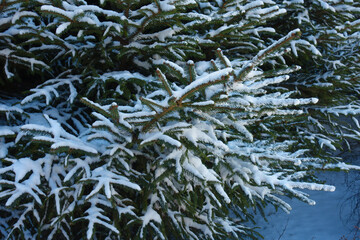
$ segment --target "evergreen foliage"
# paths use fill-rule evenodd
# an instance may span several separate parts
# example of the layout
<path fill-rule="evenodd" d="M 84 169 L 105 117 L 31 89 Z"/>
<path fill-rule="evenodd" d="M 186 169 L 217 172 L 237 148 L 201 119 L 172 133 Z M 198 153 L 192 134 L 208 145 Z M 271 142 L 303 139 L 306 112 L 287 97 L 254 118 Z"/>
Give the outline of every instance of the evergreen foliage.
<path fill-rule="evenodd" d="M 293 197 L 310 204 L 316 204 L 302 189 L 333 191 L 334 187 L 318 182 L 313 173 L 318 169 L 360 169 L 340 162 L 332 154 L 349 138 L 359 140 L 359 124 L 356 117 L 359 111 L 359 1 L 306 1 L 196 0 L 158 0 L 94 1 L 76 0 L 60 1 L 44 0 L 22 1 L 3 0 L 0 4 L 0 62 L 2 69 L 0 83 L 7 84 L 15 79 L 23 87 L 34 85 L 25 97 L 10 98 L 6 92 L 0 100 L 0 213 L 0 237 L 10 239 L 255 239 L 262 237 L 246 223 L 253 220 L 253 215 L 269 204 L 288 212 L 292 209 L 282 196 Z M 340 114 L 352 116 L 353 125 L 341 118 Z"/>
<path fill-rule="evenodd" d="M 298 89 L 304 97 L 312 96 L 319 98 L 319 103 L 315 106 L 307 106 L 306 110 L 310 115 L 309 119 L 317 133 L 307 137 L 315 147 L 314 151 L 319 152 L 318 146 L 329 143 L 328 147 L 333 149 L 338 148 L 349 151 L 354 140 L 359 141 L 359 127 L 358 123 L 359 105 L 359 51 L 359 35 L 360 23 L 359 19 L 360 1 L 284 1 L 283 3 L 288 12 L 284 17 L 290 23 L 286 25 L 274 24 L 281 27 L 281 32 L 286 33 L 290 28 L 299 27 L 303 33 L 303 39 L 292 42 L 292 52 L 300 58 L 294 58 L 290 61 L 302 65 L 303 69 L 295 74 L 293 80 L 288 82 L 289 86 Z M 298 62 L 302 59 L 306 59 L 305 65 Z M 318 154 L 326 154 L 327 150 Z M 299 50 L 294 47 L 299 45 Z"/>

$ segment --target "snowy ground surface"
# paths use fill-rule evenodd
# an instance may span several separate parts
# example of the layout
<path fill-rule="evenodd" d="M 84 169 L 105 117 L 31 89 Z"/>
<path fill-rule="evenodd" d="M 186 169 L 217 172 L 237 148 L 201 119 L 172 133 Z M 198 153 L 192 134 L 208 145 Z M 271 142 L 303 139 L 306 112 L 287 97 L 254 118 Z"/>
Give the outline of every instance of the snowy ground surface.
<path fill-rule="evenodd" d="M 261 227 L 259 231 L 264 237 L 265 240 L 351 240 L 360 239 L 360 231 L 357 231 L 359 226 L 358 222 L 360 218 L 359 207 L 355 212 L 356 199 L 360 200 L 360 172 L 351 172 L 348 174 L 341 172 L 328 172 L 326 173 L 319 173 L 319 179 L 324 180 L 329 184 L 336 186 L 336 192 L 329 192 L 307 191 L 316 202 L 316 206 L 311 206 L 297 200 L 287 200 L 293 208 L 290 214 L 287 214 L 281 210 L 276 213 L 272 206 L 267 209 L 268 216 L 268 223 L 261 218 L 256 224 Z M 351 159 L 352 164 L 360 165 L 360 157 Z"/>

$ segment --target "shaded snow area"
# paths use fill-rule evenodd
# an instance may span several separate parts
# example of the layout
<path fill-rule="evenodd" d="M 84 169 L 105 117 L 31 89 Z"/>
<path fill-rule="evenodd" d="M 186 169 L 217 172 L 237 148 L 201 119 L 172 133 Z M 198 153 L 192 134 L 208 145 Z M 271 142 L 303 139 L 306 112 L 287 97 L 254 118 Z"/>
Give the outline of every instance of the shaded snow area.
<path fill-rule="evenodd" d="M 325 180 L 327 184 L 336 186 L 336 192 L 309 191 L 303 190 L 311 195 L 311 199 L 316 200 L 316 205 L 312 206 L 306 204 L 295 199 L 286 201 L 294 208 L 289 215 L 280 210 L 277 213 L 274 208 L 270 206 L 266 209 L 268 222 L 258 216 L 257 226 L 262 227 L 258 231 L 263 235 L 265 240 L 356 240 L 360 239 L 359 221 L 360 217 L 360 205 L 356 208 L 356 204 L 360 204 L 360 172 L 353 171 L 348 173 L 340 172 L 319 172 L 318 176 L 320 180 Z M 352 164 L 360 165 L 360 157 L 350 159 Z"/>

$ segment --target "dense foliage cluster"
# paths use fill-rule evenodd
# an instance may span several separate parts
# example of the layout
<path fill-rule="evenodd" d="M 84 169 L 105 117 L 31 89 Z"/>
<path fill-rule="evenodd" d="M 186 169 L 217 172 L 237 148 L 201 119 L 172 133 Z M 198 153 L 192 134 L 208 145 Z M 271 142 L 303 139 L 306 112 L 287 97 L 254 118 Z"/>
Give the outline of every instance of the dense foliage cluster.
<path fill-rule="evenodd" d="M 335 187 L 317 182 L 313 172 L 324 169 L 360 169 L 341 162 L 333 153 L 344 144 L 351 147 L 349 139 L 360 140 L 360 125 L 357 118 L 360 108 L 359 95 L 360 49 L 360 2 L 356 0 L 277 1 L 267 0 L 104 0 L 96 1 L 74 0 L 34 0 L 26 1 L 4 0 L 0 2 L 0 83 L 5 87 L 0 100 L 0 214 L 0 237 L 11 239 L 255 239 L 262 237 L 246 224 L 269 203 L 288 212 L 291 208 L 283 196 L 297 198 L 310 204 L 316 204 L 301 189 L 333 191 Z M 18 91 L 28 90 L 25 96 Z"/>

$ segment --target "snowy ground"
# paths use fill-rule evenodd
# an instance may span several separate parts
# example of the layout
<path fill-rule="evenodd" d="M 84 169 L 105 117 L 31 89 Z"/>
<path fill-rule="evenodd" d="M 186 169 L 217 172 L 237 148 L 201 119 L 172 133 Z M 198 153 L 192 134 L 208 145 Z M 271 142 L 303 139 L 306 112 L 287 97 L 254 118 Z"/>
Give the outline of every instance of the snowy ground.
<path fill-rule="evenodd" d="M 307 191 L 316 202 L 316 206 L 311 206 L 296 200 L 287 200 L 293 208 L 292 212 L 288 214 L 280 210 L 277 212 L 272 208 L 267 209 L 268 216 L 268 222 L 261 220 L 256 224 L 262 228 L 259 232 L 263 235 L 265 240 L 340 240 L 356 240 L 360 239 L 360 231 L 356 231 L 359 226 L 358 221 L 360 218 L 359 212 L 353 212 L 355 202 L 353 197 L 350 201 L 349 198 L 358 192 L 360 184 L 360 173 L 356 172 L 351 172 L 348 174 L 341 172 L 328 172 L 326 173 L 319 173 L 319 179 L 327 181 L 327 184 L 336 185 L 336 192 L 329 192 Z M 351 163 L 359 165 L 360 161 L 360 156 Z"/>

